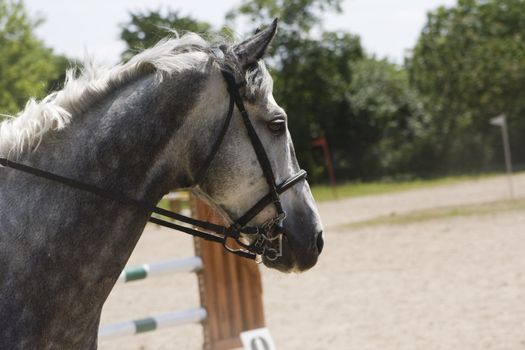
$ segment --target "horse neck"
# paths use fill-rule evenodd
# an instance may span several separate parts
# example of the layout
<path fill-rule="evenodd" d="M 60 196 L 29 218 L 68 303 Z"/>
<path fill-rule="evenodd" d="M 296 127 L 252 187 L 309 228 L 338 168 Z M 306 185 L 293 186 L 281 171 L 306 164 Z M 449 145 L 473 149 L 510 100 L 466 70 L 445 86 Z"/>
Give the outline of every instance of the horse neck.
<path fill-rule="evenodd" d="M 93 342 L 102 305 L 130 255 L 146 223 L 150 213 L 56 183 L 1 168 L 8 179 L 0 185 L 4 205 L 11 203 L 10 208 L 0 206 L 0 242 L 7 245 L 12 256 L 4 249 L 0 255 L 4 272 L 0 277 L 0 312 L 6 324 L 0 321 L 0 337 L 9 343 L 9 338 L 16 339 L 17 329 L 28 329 L 32 332 L 31 349 L 45 344 L 45 339 L 60 339 L 64 342 L 56 346 L 63 348 L 82 348 Z M 133 198 L 155 203 L 166 190 L 175 185 L 183 186 L 187 180 L 187 172 L 182 165 L 177 172 L 163 155 L 172 145 L 196 99 L 203 77 L 188 73 L 156 83 L 153 75 L 142 78 L 119 89 L 80 116 L 74 116 L 69 126 L 53 135 L 46 136 L 35 153 L 21 158 L 22 162 L 77 180 L 122 193 Z M 175 144 L 182 154 L 188 151 L 183 142 Z M 17 326 L 10 325 L 11 318 L 19 320 Z"/>
<path fill-rule="evenodd" d="M 184 155 L 188 151 L 186 135 L 178 135 L 198 96 L 199 86 L 203 79 L 192 72 L 158 82 L 154 75 L 149 75 L 118 89 L 80 116 L 73 117 L 71 124 L 59 133 L 42 142 L 37 153 L 30 156 L 29 162 L 50 171 L 104 188 L 110 188 L 134 198 L 153 201 L 159 198 L 160 192 L 176 186 L 188 186 L 187 169 L 183 166 L 174 167 L 163 164 L 163 157 L 169 143 L 176 143 L 175 148 L 171 144 L 170 149 L 176 153 L 169 156 L 172 160 Z M 164 176 L 166 172 L 170 172 L 170 176 Z M 165 179 L 161 185 L 160 178 Z"/>

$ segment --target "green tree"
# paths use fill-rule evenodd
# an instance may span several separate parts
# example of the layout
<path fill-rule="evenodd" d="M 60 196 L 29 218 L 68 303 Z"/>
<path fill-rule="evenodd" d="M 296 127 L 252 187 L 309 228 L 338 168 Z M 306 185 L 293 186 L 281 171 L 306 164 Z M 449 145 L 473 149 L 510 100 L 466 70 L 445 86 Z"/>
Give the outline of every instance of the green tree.
<path fill-rule="evenodd" d="M 275 18 L 279 18 L 279 35 L 275 38 L 271 48 L 270 54 L 281 61 L 300 52 L 303 40 L 312 40 L 310 33 L 312 29 L 317 28 L 322 32 L 322 15 L 326 12 L 333 12 L 340 13 L 342 10 L 341 6 L 342 0 L 242 0 L 241 4 L 237 7 L 229 11 L 225 18 L 231 26 L 237 18 L 244 18 L 249 20 L 254 28 L 270 23 Z"/>
<path fill-rule="evenodd" d="M 342 33 L 325 33 L 322 40 L 304 39 L 292 42 L 297 46 L 285 46 L 283 52 L 288 52 L 288 56 L 280 61 L 279 66 L 274 69 L 274 94 L 277 100 L 286 109 L 290 123 L 290 130 L 294 139 L 295 148 L 302 165 L 310 171 L 312 180 L 319 180 L 324 178 L 322 162 L 318 154 L 312 151 L 312 142 L 315 137 L 323 136 L 328 138 L 336 165 L 338 176 L 346 176 L 350 167 L 348 153 L 352 140 L 348 137 L 352 130 L 348 128 L 352 115 L 348 91 L 352 78 L 352 62 L 361 59 L 364 54 L 358 38 L 350 34 Z"/>
<path fill-rule="evenodd" d="M 127 46 L 126 50 L 122 54 L 122 59 L 127 60 L 137 53 L 146 48 L 154 46 L 157 42 L 168 34 L 170 30 L 175 30 L 179 33 L 189 32 L 193 32 L 205 35 L 209 35 L 212 31 L 212 26 L 208 23 L 196 20 L 188 16 L 181 16 L 179 12 L 170 10 L 163 14 L 161 10 L 150 10 L 140 13 L 130 13 L 131 18 L 130 21 L 121 25 L 121 32 L 120 36 Z"/>
<path fill-rule="evenodd" d="M 312 142 L 315 137 L 326 136 L 331 147 L 338 177 L 366 179 L 383 176 L 409 173 L 417 169 L 414 159 L 426 159 L 419 150 L 424 148 L 426 119 L 416 95 L 409 87 L 405 70 L 387 62 L 366 57 L 358 37 L 349 33 L 322 31 L 322 11 L 340 11 L 340 0 L 306 0 L 302 1 L 264 0 L 244 1 L 227 15 L 230 23 L 240 17 L 251 20 L 253 25 L 252 30 L 262 24 L 267 24 L 276 16 L 280 17 L 279 34 L 273 44 L 268 59 L 274 79 L 274 96 L 287 111 L 297 154 L 303 166 L 309 170 L 311 179 L 318 181 L 325 179 L 323 163 L 320 152 L 313 151 Z M 123 34 L 134 33 L 126 41 L 128 47 L 151 46 L 165 34 L 159 27 L 170 27 L 200 32 L 213 29 L 209 27 L 195 27 L 196 20 L 192 19 L 185 25 L 177 24 L 180 18 L 177 13 L 164 15 L 157 11 L 135 16 L 123 28 Z M 128 49 L 125 54 L 132 54 Z"/>
<path fill-rule="evenodd" d="M 321 14 L 327 11 L 332 11 L 341 12 L 341 6 L 342 0 L 243 0 L 238 7 L 230 11 L 226 16 L 228 20 L 233 20 L 239 16 L 246 16 L 256 25 L 266 24 L 270 20 L 277 17 L 280 19 L 281 26 L 286 30 L 302 31 L 308 33 L 312 28 L 321 24 Z"/>
<path fill-rule="evenodd" d="M 241 5 L 227 13 L 227 20 L 231 25 L 239 18 L 247 19 L 253 26 L 252 30 L 261 25 L 267 24 L 275 18 L 279 17 L 279 32 L 269 51 L 271 71 L 274 78 L 274 94 L 277 100 L 287 111 L 291 125 L 290 131 L 294 140 L 297 155 L 302 165 L 309 170 L 311 180 L 315 181 L 324 178 L 323 162 L 319 155 L 312 151 L 312 142 L 315 137 L 325 136 L 329 139 L 339 176 L 345 172 L 347 160 L 344 156 L 346 145 L 344 138 L 337 134 L 338 130 L 331 127 L 339 120 L 344 120 L 349 110 L 348 98 L 345 92 L 351 81 L 351 62 L 363 58 L 363 51 L 358 38 L 348 33 L 322 32 L 322 14 L 328 11 L 341 12 L 341 0 L 242 0 Z M 321 38 L 315 38 L 310 34 L 315 27 L 321 31 Z"/>
<path fill-rule="evenodd" d="M 43 20 L 30 18 L 24 6 L 22 1 L 0 0 L 0 114 L 14 114 L 24 106 L 29 97 L 42 98 L 48 91 L 50 81 L 57 79 L 59 75 L 59 65 L 64 63 L 63 58 L 54 57 L 51 49 L 45 47 L 42 41 L 35 36 L 34 30 Z"/>
<path fill-rule="evenodd" d="M 364 179 L 368 178 L 425 175 L 427 159 L 427 153 L 431 145 L 427 144 L 429 123 L 429 116 L 424 112 L 423 107 L 416 93 L 409 85 L 407 71 L 385 60 L 378 60 L 374 58 L 367 58 L 353 63 L 353 77 L 348 91 L 352 114 L 350 118 L 352 123 L 347 127 L 352 130 L 350 151 L 358 173 L 358 177 Z"/>
<path fill-rule="evenodd" d="M 525 131 L 525 100 L 523 93 L 525 86 L 525 0 L 459 0 L 457 6 L 449 8 L 441 7 L 428 14 L 427 22 L 407 63 L 411 83 L 425 99 L 427 109 L 432 116 L 430 135 L 434 144 L 434 169 L 439 172 L 455 171 L 459 172 L 492 169 L 495 161 L 501 162 L 501 146 L 498 131 L 489 124 L 489 119 L 501 113 L 507 114 L 511 131 L 511 138 L 515 159 L 519 162 L 525 162 L 525 145 L 523 135 Z"/>
<path fill-rule="evenodd" d="M 309 170 L 314 181 L 326 178 L 319 153 L 312 150 L 312 139 L 319 136 L 326 137 L 330 145 L 338 179 L 352 178 L 366 179 L 409 172 L 413 170 L 413 158 L 419 158 L 418 153 L 412 145 L 421 140 L 424 134 L 424 116 L 416 95 L 409 87 L 405 71 L 388 62 L 366 57 L 357 36 L 343 32 L 328 32 L 322 30 L 322 16 L 325 11 L 341 12 L 341 1 L 333 0 L 244 0 L 240 7 L 231 11 L 227 18 L 231 20 L 242 15 L 256 25 L 269 22 L 275 16 L 280 18 L 280 30 L 271 50 L 275 86 L 274 91 L 276 98 L 288 112 L 292 133 L 300 163 Z M 312 34 L 314 28 L 321 32 L 320 36 Z"/>

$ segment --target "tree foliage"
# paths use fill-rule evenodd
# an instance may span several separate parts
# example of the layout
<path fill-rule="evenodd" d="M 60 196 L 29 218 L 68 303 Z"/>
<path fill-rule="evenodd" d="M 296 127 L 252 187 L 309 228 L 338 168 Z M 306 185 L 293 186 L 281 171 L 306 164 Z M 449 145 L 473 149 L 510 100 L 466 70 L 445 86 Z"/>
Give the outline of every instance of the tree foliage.
<path fill-rule="evenodd" d="M 130 21 L 121 25 L 121 32 L 120 37 L 127 44 L 127 49 L 123 52 L 122 57 L 126 61 L 132 56 L 146 48 L 152 47 L 161 39 L 165 37 L 172 30 L 176 30 L 178 33 L 191 32 L 207 35 L 212 31 L 212 26 L 206 22 L 196 20 L 189 16 L 183 16 L 177 11 L 168 10 L 165 14 L 160 10 L 148 10 L 148 11 L 136 13 L 130 13 Z"/>
<path fill-rule="evenodd" d="M 40 19 L 30 18 L 24 6 L 22 1 L 0 0 L 0 114 L 14 114 L 24 106 L 29 97 L 41 98 L 47 93 L 50 87 L 50 82 L 56 80 L 60 75 L 59 68 L 65 65 L 64 58 L 54 56 L 51 49 L 47 48 L 34 34 L 34 29 L 41 23 Z"/>
<path fill-rule="evenodd" d="M 229 11 L 225 17 L 230 26 L 234 25 L 235 20 L 239 18 L 246 19 L 250 22 L 252 27 L 246 32 L 250 32 L 262 25 L 267 25 L 275 18 L 279 18 L 279 34 L 274 40 L 270 49 L 270 55 L 281 61 L 288 59 L 291 56 L 300 52 L 304 40 L 312 40 L 310 33 L 315 28 L 322 30 L 322 15 L 326 12 L 341 12 L 341 4 L 342 0 L 243 0 L 239 6 Z"/>
<path fill-rule="evenodd" d="M 228 13 L 226 17 L 229 21 L 238 17 L 243 16 L 247 17 L 253 24 L 258 25 L 266 24 L 275 18 L 279 18 L 282 30 L 308 34 L 313 27 L 320 25 L 321 21 L 321 15 L 325 12 L 330 11 L 341 12 L 341 6 L 342 0 L 243 0 L 239 6 Z"/>
<path fill-rule="evenodd" d="M 409 85 L 407 75 L 405 70 L 385 60 L 378 60 L 372 57 L 355 62 L 353 66 L 354 75 L 348 91 L 354 122 L 347 126 L 351 131 L 352 145 L 346 148 L 350 154 L 348 158 L 354 160 L 356 169 L 354 178 L 364 179 L 369 178 L 402 176 L 418 174 L 424 175 L 419 166 L 427 161 L 421 151 L 426 147 L 425 143 L 428 136 L 429 116 L 425 113 L 417 95 Z"/>
<path fill-rule="evenodd" d="M 495 160 L 502 162 L 499 131 L 489 125 L 489 119 L 504 112 L 508 117 L 515 158 L 520 162 L 525 162 L 525 146 L 522 135 L 525 131 L 525 100 L 522 93 L 525 87 L 525 0 L 460 0 L 457 6 L 449 8 L 441 7 L 429 13 L 426 24 L 407 64 L 411 82 L 421 94 L 432 117 L 431 134 L 435 142 L 432 156 L 435 160 L 435 172 L 455 171 L 461 172 L 493 168 Z"/>
<path fill-rule="evenodd" d="M 341 174 L 342 167 L 346 167 L 347 158 L 344 154 L 351 141 L 344 133 L 351 131 L 345 128 L 351 121 L 351 113 L 349 95 L 347 91 L 351 83 L 353 67 L 352 62 L 362 58 L 363 52 L 358 37 L 348 34 L 325 33 L 323 40 L 302 39 L 295 48 L 291 46 L 287 56 L 280 61 L 279 68 L 274 69 L 274 94 L 277 100 L 286 109 L 289 119 L 291 132 L 295 142 L 296 152 L 302 163 L 312 174 L 312 178 L 320 178 L 323 174 L 322 161 L 312 150 L 312 142 L 315 137 L 323 136 L 327 137 L 333 150 L 338 173 Z"/>
<path fill-rule="evenodd" d="M 525 79 L 525 0 L 459 0 L 458 5 L 450 8 L 441 7 L 429 13 L 427 22 L 404 68 L 365 54 L 358 37 L 349 33 L 324 31 L 322 17 L 325 11 L 341 11 L 341 0 L 243 0 L 238 7 L 229 12 L 227 19 L 231 25 L 241 18 L 246 34 L 276 17 L 280 18 L 279 34 L 271 47 L 268 60 L 274 80 L 274 95 L 289 115 L 291 131 L 299 160 L 309 171 L 314 182 L 325 178 L 322 155 L 311 147 L 313 139 L 322 135 L 328 139 L 339 179 L 365 179 L 402 176 L 433 176 L 441 174 L 492 169 L 501 158 L 499 131 L 488 124 L 489 119 L 501 113 L 508 115 L 515 159 L 524 163 L 525 101 L 522 97 Z M 176 12 L 165 15 L 151 12 L 132 16 L 132 20 L 123 27 L 123 37 L 130 49 L 150 46 L 165 34 L 158 28 L 163 26 L 199 32 L 214 30 L 211 26 L 191 18 L 182 17 Z"/>
<path fill-rule="evenodd" d="M 325 179 L 323 161 L 312 147 L 312 139 L 321 136 L 326 137 L 330 145 L 337 175 L 340 179 L 357 178 L 365 179 L 411 171 L 410 161 L 405 161 L 404 157 L 415 156 L 414 149 L 406 141 L 411 138 L 416 139 L 423 134 L 414 129 L 421 128 L 422 113 L 415 94 L 410 90 L 406 76 L 402 70 L 391 64 L 367 57 L 357 36 L 344 32 L 322 31 L 322 16 L 325 11 L 341 12 L 341 0 L 299 0 L 293 1 L 271 0 L 246 1 L 228 14 L 230 19 L 241 17 L 247 18 L 256 26 L 262 23 L 267 23 L 276 16 L 280 19 L 279 33 L 270 52 L 275 85 L 274 94 L 277 100 L 287 110 L 298 157 L 302 165 L 310 171 L 312 180 Z"/>

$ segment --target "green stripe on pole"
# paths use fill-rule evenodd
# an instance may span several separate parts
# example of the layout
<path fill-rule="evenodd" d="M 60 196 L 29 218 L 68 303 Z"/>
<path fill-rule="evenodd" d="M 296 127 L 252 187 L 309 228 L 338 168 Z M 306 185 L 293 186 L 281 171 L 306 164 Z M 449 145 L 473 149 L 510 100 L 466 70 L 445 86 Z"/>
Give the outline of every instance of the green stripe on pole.
<path fill-rule="evenodd" d="M 156 329 L 157 328 L 157 324 L 154 318 L 144 318 L 146 319 L 142 319 L 133 321 L 135 325 L 136 329 L 136 333 L 141 333 L 151 331 Z"/>
<path fill-rule="evenodd" d="M 147 276 L 147 271 L 142 267 L 134 267 L 125 270 L 125 281 L 127 282 L 146 278 Z"/>

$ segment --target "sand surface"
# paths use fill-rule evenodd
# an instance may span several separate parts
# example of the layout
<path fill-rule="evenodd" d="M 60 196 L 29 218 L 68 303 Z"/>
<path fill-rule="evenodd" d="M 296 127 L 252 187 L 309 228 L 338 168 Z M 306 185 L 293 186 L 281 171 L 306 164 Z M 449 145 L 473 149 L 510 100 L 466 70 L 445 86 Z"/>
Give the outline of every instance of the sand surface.
<path fill-rule="evenodd" d="M 326 231 L 326 246 L 317 267 L 301 275 L 284 275 L 262 267 L 265 308 L 267 323 L 278 349 L 380 349 L 515 350 L 525 348 L 525 211 L 512 211 L 483 215 L 443 219 L 403 225 L 375 226 L 349 230 L 344 224 L 393 213 L 405 213 L 422 209 L 492 201 L 507 198 L 508 192 L 504 176 L 460 184 L 323 203 L 319 205 Z M 199 306 L 196 276 L 183 273 L 116 286 L 105 305 L 101 325 Z M 111 340 L 100 340 L 99 349 L 201 349 L 202 333 L 200 325 L 189 325 Z M 130 260 L 129 266 L 168 259 L 193 255 L 192 240 L 184 235 L 159 229 L 151 224 L 146 230 Z M 525 174 L 514 178 L 516 195 L 525 197 Z"/>

